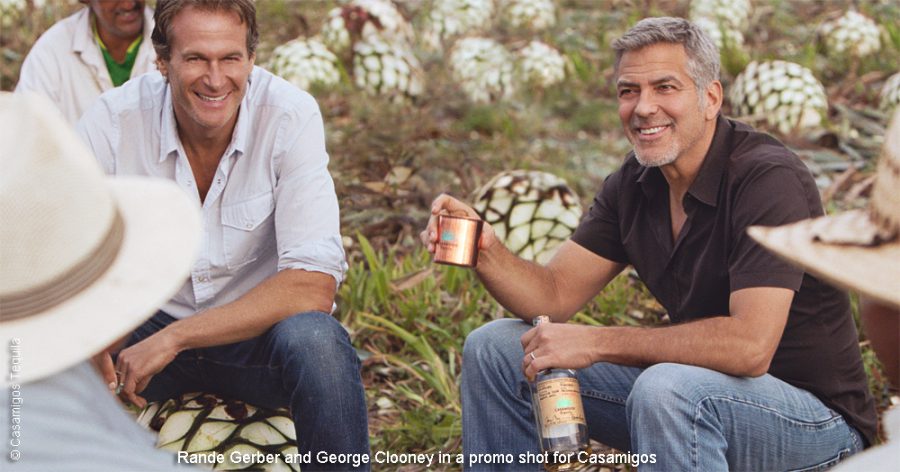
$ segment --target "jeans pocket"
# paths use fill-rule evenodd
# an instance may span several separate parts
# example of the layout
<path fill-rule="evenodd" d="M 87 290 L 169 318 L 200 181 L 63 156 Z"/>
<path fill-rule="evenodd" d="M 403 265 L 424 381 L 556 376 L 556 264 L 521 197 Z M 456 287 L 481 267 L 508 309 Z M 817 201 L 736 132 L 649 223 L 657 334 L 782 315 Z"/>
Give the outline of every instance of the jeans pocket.
<path fill-rule="evenodd" d="M 841 449 L 837 455 L 821 463 L 800 469 L 793 469 L 787 472 L 804 472 L 823 471 L 832 468 L 842 460 L 851 454 L 850 449 Z"/>

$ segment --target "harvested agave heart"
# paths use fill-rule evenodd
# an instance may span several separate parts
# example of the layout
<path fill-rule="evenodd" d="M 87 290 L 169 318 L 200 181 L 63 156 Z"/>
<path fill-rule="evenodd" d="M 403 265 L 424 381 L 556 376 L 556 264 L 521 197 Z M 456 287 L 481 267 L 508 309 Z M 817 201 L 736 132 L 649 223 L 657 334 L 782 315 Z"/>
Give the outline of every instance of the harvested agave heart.
<path fill-rule="evenodd" d="M 295 457 L 297 453 L 295 429 L 287 409 L 270 410 L 256 407 L 240 401 L 224 399 L 212 394 L 188 393 L 161 403 L 150 403 L 139 415 L 138 422 L 148 428 L 158 432 L 157 447 L 174 452 L 185 451 L 192 455 L 207 455 L 220 452 L 222 460 L 213 466 L 214 470 L 300 471 L 299 465 L 288 461 L 287 456 Z M 231 461 L 233 452 L 254 456 L 271 454 L 275 455 L 275 460 L 260 462 L 235 462 Z"/>
<path fill-rule="evenodd" d="M 544 264 L 550 260 L 560 244 L 571 236 L 580 221 L 582 209 L 578 196 L 571 190 L 563 179 L 553 174 L 537 171 L 513 170 L 499 173 L 476 192 L 473 207 L 485 221 L 491 224 L 497 236 L 513 252 L 523 258 Z"/>

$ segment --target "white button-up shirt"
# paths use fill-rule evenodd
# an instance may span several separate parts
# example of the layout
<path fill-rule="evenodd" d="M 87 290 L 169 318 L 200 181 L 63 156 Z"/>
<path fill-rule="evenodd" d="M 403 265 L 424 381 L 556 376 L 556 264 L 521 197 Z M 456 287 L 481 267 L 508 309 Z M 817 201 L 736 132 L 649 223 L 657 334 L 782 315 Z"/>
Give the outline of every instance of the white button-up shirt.
<path fill-rule="evenodd" d="M 46 96 L 56 103 L 68 121 L 74 125 L 90 105 L 105 91 L 114 88 L 100 48 L 95 39 L 91 24 L 90 8 L 87 7 L 55 24 L 40 37 L 28 54 L 22 66 L 16 91 L 34 91 Z M 131 78 L 157 69 L 155 63 L 156 56 L 150 36 L 154 25 L 152 10 L 145 7 L 143 37 L 131 73 Z"/>
<path fill-rule="evenodd" d="M 139 77 L 103 95 L 85 114 L 77 128 L 107 173 L 113 175 L 143 175 L 174 180 L 195 200 L 202 213 L 203 231 L 199 256 L 193 266 L 190 279 L 161 310 L 177 318 L 187 317 L 201 310 L 230 303 L 282 269 L 301 269 L 329 274 L 340 284 L 347 267 L 339 230 L 339 209 L 332 179 L 328 171 L 323 122 L 318 106 L 311 96 L 264 70 L 254 66 L 231 141 L 220 161 L 205 200 L 201 203 L 191 168 L 177 133 L 170 86 L 158 72 Z"/>

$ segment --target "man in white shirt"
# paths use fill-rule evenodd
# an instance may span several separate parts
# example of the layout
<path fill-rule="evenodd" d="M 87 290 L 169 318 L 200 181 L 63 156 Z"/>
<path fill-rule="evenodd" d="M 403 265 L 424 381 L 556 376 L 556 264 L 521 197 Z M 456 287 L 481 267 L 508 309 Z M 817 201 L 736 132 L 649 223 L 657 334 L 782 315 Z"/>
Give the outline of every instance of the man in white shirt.
<path fill-rule="evenodd" d="M 100 94 L 119 85 L 130 78 L 155 70 L 156 56 L 150 40 L 150 34 L 153 28 L 152 10 L 145 7 L 145 0 L 81 0 L 87 7 L 55 24 L 40 37 L 28 54 L 22 66 L 16 91 L 33 91 L 46 96 L 56 103 L 72 126 Z"/>
<path fill-rule="evenodd" d="M 208 391 L 266 407 L 289 406 L 294 418 L 300 454 L 311 451 L 314 461 L 319 453 L 368 454 L 367 412 L 358 359 L 345 330 L 331 315 L 335 292 L 347 268 L 339 231 L 339 212 L 325 146 L 323 119 L 312 97 L 253 64 L 258 35 L 253 0 L 161 0 L 157 5 L 153 38 L 161 74 L 148 74 L 102 96 L 80 121 L 77 129 L 93 149 L 105 172 L 116 175 L 148 175 L 173 179 L 196 201 L 202 212 L 203 231 L 200 255 L 191 270 L 191 278 L 157 315 L 137 330 L 115 360 L 124 398 L 138 405 L 193 390 Z M 315 469 L 348 469 L 348 463 L 315 463 Z M 114 381 L 111 367 L 107 368 L 107 379 Z"/>

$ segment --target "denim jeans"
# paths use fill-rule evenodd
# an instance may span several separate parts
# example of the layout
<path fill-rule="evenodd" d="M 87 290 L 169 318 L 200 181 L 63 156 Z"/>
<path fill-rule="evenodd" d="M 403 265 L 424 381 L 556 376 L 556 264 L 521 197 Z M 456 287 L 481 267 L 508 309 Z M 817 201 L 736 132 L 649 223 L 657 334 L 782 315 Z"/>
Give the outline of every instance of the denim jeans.
<path fill-rule="evenodd" d="M 177 358 L 153 378 L 141 395 L 149 401 L 160 401 L 191 391 L 209 392 L 268 408 L 288 407 L 294 420 L 299 453 L 311 451 L 314 462 L 319 451 L 337 454 L 369 454 L 367 410 L 357 355 L 344 328 L 331 315 L 320 312 L 305 312 L 282 320 L 261 336 L 237 343 L 182 351 Z M 128 344 L 132 345 L 160 330 L 176 320 L 165 313 L 159 312 L 131 334 Z M 346 470 L 352 468 L 346 463 L 315 463 L 311 466 L 301 466 L 305 470 Z"/>
<path fill-rule="evenodd" d="M 655 455 L 656 462 L 640 464 L 640 471 L 813 470 L 823 469 L 864 448 L 861 436 L 837 413 L 828 408 L 811 393 L 788 384 L 768 374 L 755 378 L 736 377 L 700 367 L 669 363 L 658 364 L 645 369 L 599 362 L 579 371 L 578 376 L 590 437 L 624 452 Z M 494 321 L 472 332 L 465 342 L 462 374 L 463 454 L 511 454 L 515 457 L 528 452 L 540 452 L 532 412 L 529 386 L 520 369 L 524 355 L 519 338 L 531 326 L 519 320 L 503 319 Z M 474 470 L 526 469 L 520 463 L 507 466 L 470 467 Z"/>

